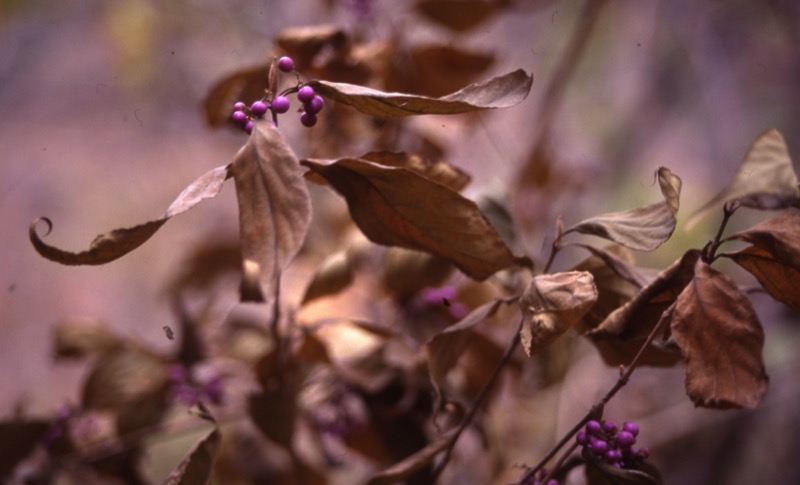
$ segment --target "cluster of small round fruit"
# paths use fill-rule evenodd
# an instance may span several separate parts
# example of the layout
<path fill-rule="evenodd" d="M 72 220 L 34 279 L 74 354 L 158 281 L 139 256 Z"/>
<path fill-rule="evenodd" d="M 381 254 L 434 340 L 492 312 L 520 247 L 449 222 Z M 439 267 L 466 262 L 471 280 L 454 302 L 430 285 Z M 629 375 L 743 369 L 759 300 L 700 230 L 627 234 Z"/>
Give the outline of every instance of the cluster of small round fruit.
<path fill-rule="evenodd" d="M 636 450 L 633 446 L 639 433 L 639 426 L 634 422 L 625 422 L 620 429 L 613 421 L 607 421 L 589 420 L 582 431 L 577 432 L 576 439 L 577 443 L 601 460 L 613 466 L 623 468 L 632 468 L 649 457 L 649 450 L 643 447 Z"/>
<path fill-rule="evenodd" d="M 273 113 L 273 119 L 277 119 L 277 115 L 287 113 L 291 107 L 291 103 L 287 95 L 296 92 L 296 97 L 302 104 L 300 119 L 301 124 L 306 127 L 313 127 L 317 122 L 317 114 L 324 108 L 324 99 L 310 86 L 304 86 L 294 87 L 275 96 L 268 102 L 264 99 L 253 102 L 249 108 L 241 101 L 234 104 L 234 109 L 231 119 L 235 125 L 250 134 L 253 129 L 256 120 L 264 117 L 269 110 Z M 278 59 L 277 64 L 279 71 L 286 73 L 294 72 L 295 67 L 292 58 L 285 56 Z"/>

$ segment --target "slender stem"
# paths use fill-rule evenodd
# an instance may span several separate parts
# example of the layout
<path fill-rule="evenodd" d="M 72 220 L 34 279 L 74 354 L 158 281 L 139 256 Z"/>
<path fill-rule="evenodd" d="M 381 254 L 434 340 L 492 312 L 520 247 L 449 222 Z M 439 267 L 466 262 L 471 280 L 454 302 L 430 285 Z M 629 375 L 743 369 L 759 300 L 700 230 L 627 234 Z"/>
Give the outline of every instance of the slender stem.
<path fill-rule="evenodd" d="M 541 481 L 541 483 L 546 484 L 553 476 L 560 469 L 564 463 L 572 454 L 578 446 L 578 442 L 574 442 L 565 453 L 561 457 L 554 466 L 546 475 Z"/>
<path fill-rule="evenodd" d="M 578 63 L 584 52 L 599 17 L 600 12 L 607 2 L 603 0 L 587 0 L 584 6 L 577 24 L 574 29 L 565 52 L 548 83 L 543 97 L 543 101 L 538 113 L 538 123 L 534 138 L 534 146 L 539 147 L 547 138 L 555 117 L 564 97 L 569 80 L 572 76 Z"/>
<path fill-rule="evenodd" d="M 614 386 L 607 392 L 599 402 L 594 405 L 586 414 L 553 448 L 536 466 L 527 470 L 518 483 L 522 484 L 527 480 L 532 477 L 547 463 L 557 454 L 590 419 L 599 419 L 602 415 L 605 405 L 618 393 L 621 388 L 625 386 L 642 359 L 645 351 L 664 327 L 670 319 L 662 317 L 649 334 L 628 367 L 624 369 Z"/>
<path fill-rule="evenodd" d="M 716 252 L 721 244 L 722 242 L 722 236 L 727 225 L 731 217 L 740 206 L 737 202 L 731 203 L 725 203 L 723 210 L 723 218 L 714 239 L 710 243 L 707 247 L 709 252 L 704 251 L 703 258 L 708 263 L 712 262 L 716 257 Z"/>
<path fill-rule="evenodd" d="M 476 398 L 468 412 L 462 420 L 446 450 L 442 459 L 438 464 L 433 472 L 432 482 L 436 482 L 449 461 L 454 447 L 463 431 L 470 425 L 478 411 L 489 394 L 502 370 L 511 358 L 513 354 L 520 342 L 520 332 L 525 319 L 521 318 L 513 338 L 487 381 Z"/>

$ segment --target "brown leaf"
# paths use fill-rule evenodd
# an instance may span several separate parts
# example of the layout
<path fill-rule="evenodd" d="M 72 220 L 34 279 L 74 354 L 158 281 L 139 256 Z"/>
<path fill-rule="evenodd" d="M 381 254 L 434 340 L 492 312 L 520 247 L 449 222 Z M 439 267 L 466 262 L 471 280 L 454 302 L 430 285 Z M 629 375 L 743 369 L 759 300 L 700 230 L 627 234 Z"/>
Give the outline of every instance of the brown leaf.
<path fill-rule="evenodd" d="M 243 297 L 258 301 L 259 291 L 265 289 L 267 294 L 272 295 L 281 272 L 295 256 L 304 241 L 310 222 L 311 215 L 310 198 L 296 158 L 278 130 L 268 121 L 258 121 L 247 143 L 238 153 L 231 168 L 236 186 L 240 221 L 240 234 L 245 278 L 243 282 Z M 256 282 L 252 276 L 255 272 L 259 276 Z"/>
<path fill-rule="evenodd" d="M 572 269 L 591 272 L 598 292 L 598 300 L 576 328 L 583 333 L 589 332 L 600 325 L 610 314 L 633 299 L 646 284 L 646 278 L 642 271 L 631 266 L 633 261 L 629 250 L 621 246 L 612 246 L 604 250 L 578 245 L 592 251 L 593 255 Z M 645 342 L 646 335 L 640 334 L 636 336 L 623 339 L 616 336 L 609 338 L 590 338 L 595 346 L 606 364 L 612 366 L 628 365 Z M 647 348 L 641 358 L 640 365 L 659 366 L 672 366 L 680 360 L 680 352 L 664 349 L 656 342 Z"/>
<path fill-rule="evenodd" d="M 457 429 L 454 428 L 446 432 L 423 448 L 390 467 L 372 476 L 366 483 L 366 485 L 383 485 L 400 482 L 407 478 L 430 463 L 436 456 L 447 448 L 455 438 Z"/>
<path fill-rule="evenodd" d="M 249 106 L 253 102 L 264 97 L 267 89 L 270 75 L 270 64 L 265 64 L 246 69 L 240 70 L 218 81 L 210 90 L 204 101 L 204 110 L 207 124 L 212 127 L 217 127 L 231 120 L 234 103 L 241 101 Z"/>
<path fill-rule="evenodd" d="M 453 267 L 446 259 L 424 252 L 397 247 L 392 247 L 387 250 L 383 259 L 382 269 L 383 267 L 382 281 L 384 288 L 389 292 L 401 298 L 411 298 L 425 287 L 436 287 L 442 284 L 453 271 Z"/>
<path fill-rule="evenodd" d="M 682 352 L 686 373 L 686 391 L 696 406 L 715 408 L 755 408 L 768 389 L 768 378 L 765 371 L 762 354 L 764 339 L 763 329 L 749 299 L 736 286 L 730 278 L 698 260 L 695 267 L 694 277 L 675 302 L 672 313 L 671 328 L 673 337 Z"/>
<path fill-rule="evenodd" d="M 205 199 L 215 197 L 219 192 L 224 182 L 230 175 L 230 165 L 214 169 L 197 179 L 181 192 L 160 218 L 131 228 L 119 229 L 97 236 L 91 244 L 89 250 L 78 253 L 71 253 L 49 245 L 43 242 L 36 231 L 36 226 L 40 219 L 48 225 L 47 236 L 52 228 L 52 224 L 50 220 L 44 217 L 36 220 L 29 226 L 29 237 L 34 247 L 41 256 L 52 261 L 67 265 L 101 265 L 115 260 L 134 250 L 149 239 L 167 220 L 190 209 Z"/>
<path fill-rule="evenodd" d="M 17 420 L 13 421 L 6 421 L 0 422 L 0 480 L 6 479 L 14 470 L 18 464 L 28 456 L 41 441 L 50 425 L 44 421 L 36 421 Z"/>
<path fill-rule="evenodd" d="M 736 201 L 747 207 L 758 209 L 780 209 L 797 206 L 800 202 L 800 189 L 798 189 L 798 182 L 785 141 L 777 129 L 771 129 L 758 137 L 748 150 L 738 170 L 727 187 L 694 213 L 687 221 L 687 227 L 691 227 L 704 215 L 724 203 Z"/>
<path fill-rule="evenodd" d="M 475 309 L 458 322 L 448 327 L 431 338 L 425 345 L 428 363 L 428 369 L 435 392 L 437 402 L 441 401 L 441 387 L 449 371 L 455 364 L 467 346 L 470 337 L 475 326 L 494 315 L 501 305 L 508 301 L 496 299 Z"/>
<path fill-rule="evenodd" d="M 652 251 L 665 242 L 672 234 L 676 225 L 676 216 L 679 206 L 679 200 L 681 189 L 681 179 L 675 175 L 667 168 L 662 167 L 657 170 L 657 178 L 665 201 L 630 210 L 606 214 L 585 220 L 566 230 L 565 233 L 576 232 L 605 238 L 632 249 L 643 251 Z"/>
<path fill-rule="evenodd" d="M 628 468 L 619 468 L 609 464 L 587 453 L 583 454 L 589 459 L 585 469 L 586 480 L 588 485 L 660 485 L 663 483 L 659 472 L 655 466 L 648 462 L 644 462 L 638 465 L 638 469 Z"/>
<path fill-rule="evenodd" d="M 401 93 L 389 93 L 357 85 L 322 81 L 312 81 L 308 84 L 324 97 L 353 107 L 364 114 L 381 117 L 394 116 L 405 116 L 425 114 L 458 114 L 485 109 L 507 108 L 522 102 L 529 92 L 534 79 L 523 70 L 519 70 L 497 77 L 483 83 L 470 85 L 457 92 L 438 98 Z"/>
<path fill-rule="evenodd" d="M 768 251 L 756 246 L 751 246 L 735 253 L 720 255 L 731 259 L 746 270 L 755 276 L 764 289 L 774 298 L 785 304 L 795 311 L 800 313 L 800 272 L 800 268 L 785 264 L 776 258 Z"/>
<path fill-rule="evenodd" d="M 791 212 L 782 214 L 766 220 L 747 230 L 738 232 L 730 236 L 725 240 L 740 240 L 748 242 L 770 253 L 776 259 L 790 266 L 800 269 L 800 213 Z"/>
<path fill-rule="evenodd" d="M 483 0 L 420 0 L 415 4 L 415 9 L 430 20 L 457 32 L 464 32 L 477 26 L 489 19 L 495 12 L 497 7 L 494 3 Z"/>
<path fill-rule="evenodd" d="M 340 159 L 332 164 L 324 165 L 306 159 L 301 163 L 323 176 L 347 201 L 351 216 L 363 233 L 373 242 L 384 245 L 397 246 L 429 252 L 448 260 L 473 279 L 483 280 L 500 270 L 519 262 L 514 256 L 474 203 L 448 188 L 406 169 L 385 167 L 359 159 Z"/>
<path fill-rule="evenodd" d="M 92 355 L 110 351 L 117 348 L 121 347 L 122 343 L 105 323 L 94 319 L 76 318 L 62 321 L 55 327 L 54 348 L 54 354 L 57 359 L 82 359 Z"/>
<path fill-rule="evenodd" d="M 295 428 L 295 421 L 297 414 L 297 395 L 300 383 L 293 379 L 286 378 L 272 388 L 248 395 L 248 413 L 253 421 L 265 436 L 287 449 L 291 449 Z"/>
<path fill-rule="evenodd" d="M 330 47 L 337 50 L 346 46 L 350 40 L 342 27 L 331 25 L 318 25 L 307 27 L 294 27 L 285 29 L 276 37 L 276 42 L 295 62 L 297 69 L 303 70 L 310 66 L 314 57 L 326 47 Z"/>
<path fill-rule="evenodd" d="M 357 158 L 369 161 L 385 166 L 392 167 L 405 168 L 431 180 L 439 183 L 455 191 L 460 191 L 468 185 L 471 180 L 471 176 L 457 167 L 441 160 L 433 161 L 427 160 L 417 155 L 403 152 L 372 151 Z"/>
<path fill-rule="evenodd" d="M 354 277 L 353 272 L 353 262 L 348 256 L 346 252 L 337 252 L 325 259 L 315 273 L 311 281 L 307 287 L 301 302 L 301 306 L 315 299 L 336 294 L 349 286 L 352 282 Z"/>
<path fill-rule="evenodd" d="M 653 281 L 639 291 L 634 298 L 614 311 L 589 334 L 592 338 L 599 338 L 615 336 L 625 339 L 648 335 L 660 318 L 662 313 L 676 300 L 678 296 L 692 279 L 695 265 L 701 254 L 699 250 L 689 250 L 669 267 L 659 273 Z"/>
<path fill-rule="evenodd" d="M 214 429 L 207 434 L 204 438 L 197 442 L 165 480 L 164 485 L 191 485 L 208 483 L 211 476 L 212 468 L 221 443 L 221 436 L 214 420 L 207 414 L 209 420 L 214 423 Z"/>
<path fill-rule="evenodd" d="M 524 324 L 520 334 L 523 347 L 529 356 L 547 346 L 580 321 L 598 299 L 598 294 L 591 272 L 570 271 L 558 273 L 537 275 L 530 282 L 520 298 L 520 304 L 524 320 Z"/>

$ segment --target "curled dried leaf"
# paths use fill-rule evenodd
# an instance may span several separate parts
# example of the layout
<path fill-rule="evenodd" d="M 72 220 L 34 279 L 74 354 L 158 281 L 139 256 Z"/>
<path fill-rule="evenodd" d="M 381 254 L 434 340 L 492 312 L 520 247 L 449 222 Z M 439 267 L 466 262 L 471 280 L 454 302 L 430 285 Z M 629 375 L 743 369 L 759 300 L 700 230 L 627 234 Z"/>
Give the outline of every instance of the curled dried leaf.
<path fill-rule="evenodd" d="M 298 252 L 304 240 L 310 224 L 311 215 L 310 198 L 297 159 L 278 130 L 267 121 L 259 121 L 246 145 L 238 152 L 231 168 L 236 187 L 239 206 L 240 230 L 244 275 L 242 296 L 245 301 L 264 301 L 259 291 L 259 283 L 267 294 L 272 295 L 282 271 Z"/>
<path fill-rule="evenodd" d="M 793 311 L 800 312 L 800 287 L 798 283 L 800 279 L 800 268 L 787 264 L 768 251 L 757 246 L 751 246 L 731 254 L 720 255 L 731 259 L 740 266 L 755 276 L 764 289 L 774 298 L 790 307 Z"/>
<path fill-rule="evenodd" d="M 732 234 L 725 240 L 739 240 L 748 242 L 768 252 L 785 264 L 800 269 L 800 215 L 796 212 L 791 212 L 778 215 L 764 221 L 749 229 Z"/>
<path fill-rule="evenodd" d="M 529 356 L 547 346 L 580 321 L 598 299 L 598 293 L 591 273 L 583 271 L 570 271 L 560 273 L 539 275 L 533 278 L 521 297 L 520 302 L 524 323 L 521 333 L 521 343 Z"/>
<path fill-rule="evenodd" d="M 364 234 L 375 243 L 424 251 L 445 258 L 474 279 L 483 280 L 498 271 L 521 261 L 515 257 L 480 211 L 475 203 L 452 190 L 407 169 L 385 167 L 374 163 L 356 159 L 341 159 L 326 166 L 306 159 L 301 163 L 322 176 L 346 199 L 352 218 Z"/>
<path fill-rule="evenodd" d="M 743 206 L 758 209 L 781 209 L 791 207 L 797 207 L 800 202 L 800 191 L 796 174 L 784 139 L 778 129 L 771 129 L 758 137 L 750 147 L 732 180 L 723 190 L 693 214 L 687 222 L 687 227 L 694 226 L 701 217 L 724 203 L 736 201 Z"/>
<path fill-rule="evenodd" d="M 212 127 L 218 127 L 230 121 L 234 103 L 241 101 L 249 105 L 253 102 L 263 97 L 268 86 L 271 69 L 271 64 L 265 64 L 238 71 L 225 77 L 212 86 L 204 101 L 204 110 L 207 124 Z"/>
<path fill-rule="evenodd" d="M 169 219 L 190 209 L 205 199 L 215 197 L 219 192 L 224 182 L 231 174 L 231 166 L 227 165 L 208 172 L 193 182 L 185 189 L 179 195 L 160 218 L 131 228 L 117 229 L 105 234 L 97 236 L 91 244 L 89 250 L 78 253 L 72 253 L 44 243 L 36 230 L 37 223 L 41 220 L 48 226 L 47 235 L 53 227 L 50 220 L 46 218 L 37 219 L 29 226 L 29 237 L 36 251 L 43 257 L 52 261 L 67 265 L 100 265 L 108 263 L 121 257 L 137 248 L 145 242 Z"/>
<path fill-rule="evenodd" d="M 468 185 L 471 180 L 471 176 L 457 167 L 442 160 L 433 161 L 427 160 L 418 155 L 402 152 L 372 151 L 357 158 L 389 167 L 396 167 L 405 168 L 456 191 L 460 191 Z"/>
<path fill-rule="evenodd" d="M 519 70 L 494 78 L 484 83 L 472 84 L 459 91 L 443 97 L 432 97 L 400 93 L 390 93 L 352 84 L 321 81 L 313 81 L 309 83 L 319 94 L 331 100 L 350 105 L 362 113 L 378 117 L 419 115 L 424 114 L 437 114 L 441 115 L 465 113 L 485 109 L 508 108 L 521 102 L 528 96 L 534 78 L 520 68 Z"/>
<path fill-rule="evenodd" d="M 605 214 L 585 220 L 566 230 L 565 234 L 572 232 L 592 235 L 608 239 L 631 249 L 643 251 L 652 251 L 665 242 L 672 234 L 676 225 L 676 215 L 679 208 L 679 200 L 682 182 L 680 178 L 664 167 L 660 167 L 657 172 L 657 178 L 664 198 L 663 202 L 649 205 L 626 211 Z"/>
<path fill-rule="evenodd" d="M 712 268 L 702 260 L 698 260 L 695 266 L 694 277 L 674 303 L 671 318 L 672 336 L 682 352 L 686 373 L 686 391 L 696 406 L 715 408 L 755 408 L 767 391 L 768 381 L 763 360 L 764 332 L 750 301 L 726 275 Z"/>

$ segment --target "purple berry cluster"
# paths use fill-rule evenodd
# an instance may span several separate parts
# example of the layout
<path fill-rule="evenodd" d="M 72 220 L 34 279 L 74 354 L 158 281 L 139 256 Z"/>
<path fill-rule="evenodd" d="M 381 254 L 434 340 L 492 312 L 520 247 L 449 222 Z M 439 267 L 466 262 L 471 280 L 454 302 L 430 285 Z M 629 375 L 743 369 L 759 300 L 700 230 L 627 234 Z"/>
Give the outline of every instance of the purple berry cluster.
<path fill-rule="evenodd" d="M 620 429 L 613 421 L 607 421 L 589 420 L 582 431 L 577 432 L 576 439 L 577 443 L 583 446 L 584 452 L 588 452 L 610 465 L 620 468 L 632 468 L 649 457 L 649 450 L 643 447 L 638 449 L 633 448 L 640 430 L 636 422 L 625 422 Z"/>
<path fill-rule="evenodd" d="M 277 95 L 267 103 L 266 99 L 256 101 L 248 108 L 242 101 L 234 104 L 234 109 L 231 119 L 234 124 L 249 134 L 252 132 L 256 120 L 261 119 L 271 110 L 273 119 L 277 120 L 277 115 L 286 113 L 290 110 L 291 104 L 287 94 L 296 91 L 298 99 L 303 105 L 300 117 L 301 124 L 307 127 L 313 127 L 317 122 L 317 114 L 324 108 L 324 99 L 313 90 L 312 86 L 304 86 L 297 88 L 293 88 Z M 294 72 L 295 66 L 292 58 L 285 56 L 278 59 L 277 64 L 278 70 L 284 73 Z"/>

